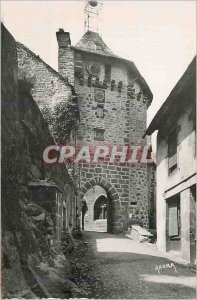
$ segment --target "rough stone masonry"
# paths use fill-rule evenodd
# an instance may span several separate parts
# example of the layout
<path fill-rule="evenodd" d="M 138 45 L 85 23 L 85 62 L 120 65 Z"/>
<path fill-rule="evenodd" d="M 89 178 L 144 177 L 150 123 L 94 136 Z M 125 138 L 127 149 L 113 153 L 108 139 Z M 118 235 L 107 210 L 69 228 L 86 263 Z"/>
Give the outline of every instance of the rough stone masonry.
<path fill-rule="evenodd" d="M 108 144 L 125 146 L 138 145 L 143 146 L 147 144 L 146 140 L 142 138 L 146 128 L 146 121 L 147 109 L 151 103 L 152 99 L 152 94 L 147 84 L 137 69 L 133 62 L 121 58 L 115 55 L 106 45 L 98 33 L 87 31 L 75 47 L 71 46 L 70 34 L 61 29 L 56 34 L 59 47 L 58 60 L 59 66 L 58 70 L 61 75 L 67 78 L 70 83 L 73 84 L 78 95 L 80 115 L 80 122 L 77 139 L 78 143 L 85 145 Z M 93 165 L 86 163 L 82 164 L 80 181 L 81 189 L 81 199 L 84 199 L 87 191 L 98 185 L 105 189 L 107 193 L 108 203 L 108 232 L 119 232 L 124 231 L 127 227 L 129 214 L 132 214 L 132 218 L 137 219 L 142 221 L 144 227 L 149 228 L 149 209 L 151 205 L 152 183 L 153 169 L 145 165 L 140 165 L 128 166 L 123 163 L 111 163 L 108 158 L 97 165 Z M 96 195 L 97 199 L 101 195 Z"/>

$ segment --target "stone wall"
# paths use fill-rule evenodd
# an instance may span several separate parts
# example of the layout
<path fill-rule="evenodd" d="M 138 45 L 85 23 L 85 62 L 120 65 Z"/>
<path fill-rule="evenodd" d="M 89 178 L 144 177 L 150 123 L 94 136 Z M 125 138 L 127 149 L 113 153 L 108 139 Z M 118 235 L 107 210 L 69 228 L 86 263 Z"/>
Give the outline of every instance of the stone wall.
<path fill-rule="evenodd" d="M 64 78 L 30 50 L 22 44 L 18 43 L 17 44 L 18 73 L 19 79 L 27 81 L 30 87 L 32 95 L 38 106 L 43 116 L 46 123 L 47 123 L 52 134 L 55 142 L 50 145 L 53 145 L 56 143 L 65 145 L 68 142 L 74 142 L 79 120 L 78 99 L 73 86 Z M 67 214 L 66 222 L 66 226 L 72 228 L 76 228 L 76 210 L 78 198 L 77 199 L 78 181 L 78 176 L 76 173 L 74 177 L 64 180 L 64 188 L 68 191 L 64 197 L 66 203 L 67 201 L 66 216 Z M 52 167 L 58 169 L 57 173 L 64 169 L 67 173 L 65 165 L 60 164 Z M 57 176 L 56 181 L 61 179 Z M 69 196 L 71 192 L 72 196 Z"/>
<path fill-rule="evenodd" d="M 72 86 L 68 82 L 65 78 L 64 78 L 48 65 L 41 59 L 25 46 L 17 42 L 18 71 L 20 79 L 25 79 L 29 84 L 31 88 L 32 95 L 41 111 L 56 141 L 62 142 L 66 142 L 70 137 L 71 132 L 73 127 L 73 124 L 77 124 L 78 112 L 78 108 L 76 95 Z"/>
<path fill-rule="evenodd" d="M 64 167 L 58 169 L 44 165 L 42 159 L 43 150 L 48 145 L 55 143 L 54 139 L 50 132 L 49 128 L 31 94 L 31 82 L 25 77 L 18 78 L 17 50 L 15 40 L 3 25 L 2 26 L 2 130 L 2 176 L 1 180 L 2 194 L 1 202 L 2 238 L 2 298 L 34 298 L 38 297 L 42 298 L 57 297 L 68 297 L 68 290 L 60 284 L 65 280 L 57 275 L 51 284 L 48 271 L 39 268 L 44 261 L 44 267 L 49 268 L 49 260 L 53 258 L 54 263 L 50 264 L 51 271 L 54 270 L 56 262 L 59 258 L 56 246 L 57 238 L 56 231 L 62 232 L 62 224 L 59 224 L 59 229 L 54 223 L 49 211 L 41 205 L 42 203 L 37 204 L 32 201 L 29 190 L 29 183 L 49 178 L 46 183 L 50 184 L 51 180 L 62 190 L 63 196 L 61 205 L 66 202 L 68 195 L 68 186 L 70 177 Z M 66 259 L 61 256 L 61 267 L 66 275 L 68 265 Z M 49 232 L 49 225 L 53 225 Z M 75 214 L 72 220 L 76 220 Z M 59 290 L 55 289 L 59 284 Z M 58 214 L 62 214 L 59 209 Z M 56 266 L 56 271 L 60 268 Z"/>

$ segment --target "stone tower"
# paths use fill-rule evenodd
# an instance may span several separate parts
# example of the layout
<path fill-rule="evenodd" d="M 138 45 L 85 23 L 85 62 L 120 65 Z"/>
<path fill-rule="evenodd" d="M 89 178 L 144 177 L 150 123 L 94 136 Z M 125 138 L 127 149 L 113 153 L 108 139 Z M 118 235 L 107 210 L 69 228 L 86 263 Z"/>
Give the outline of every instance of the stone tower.
<path fill-rule="evenodd" d="M 145 145 L 146 141 L 142 137 L 146 129 L 146 121 L 147 109 L 152 100 L 152 94 L 146 82 L 143 78 L 133 62 L 119 57 L 112 52 L 106 45 L 99 34 L 91 31 L 87 31 L 75 47 L 71 46 L 70 34 L 61 29 L 56 33 L 59 49 L 59 73 L 65 77 L 67 77 L 69 82 L 73 85 L 78 95 L 80 112 L 80 124 L 77 139 L 78 143 L 93 145 L 101 143 L 109 145 L 121 145 L 119 147 L 135 145 Z M 150 200 L 150 168 L 137 164 L 129 165 L 121 162 L 115 163 L 110 162 L 109 156 L 96 164 L 81 163 L 80 187 L 81 199 L 85 204 L 86 208 L 83 214 L 83 220 L 85 224 L 85 229 L 112 232 L 121 232 L 127 228 L 128 218 L 132 213 L 132 218 L 140 220 L 144 227 L 148 228 L 148 216 Z"/>

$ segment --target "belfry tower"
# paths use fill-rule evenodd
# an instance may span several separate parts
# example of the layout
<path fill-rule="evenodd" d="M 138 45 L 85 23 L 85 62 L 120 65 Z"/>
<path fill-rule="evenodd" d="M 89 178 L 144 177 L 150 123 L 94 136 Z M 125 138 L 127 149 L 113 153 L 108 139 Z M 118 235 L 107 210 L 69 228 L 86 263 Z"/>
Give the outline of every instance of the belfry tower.
<path fill-rule="evenodd" d="M 59 49 L 58 58 L 59 72 L 62 76 L 67 77 L 69 82 L 74 85 L 75 90 L 78 94 L 80 113 L 80 123 L 77 140 L 79 143 L 95 145 L 101 143 L 125 146 L 138 145 L 145 145 L 146 141 L 142 137 L 146 129 L 146 121 L 147 109 L 152 100 L 152 94 L 146 82 L 132 61 L 129 61 L 114 54 L 107 46 L 101 37 L 98 32 L 98 27 L 93 27 L 94 20 L 98 23 L 102 6 L 99 1 L 86 1 L 85 6 L 85 33 L 80 40 L 75 46 L 71 46 L 70 34 L 61 29 L 56 33 Z M 81 165 L 81 200 L 86 206 L 86 211 L 83 216 L 84 225 L 84 229 L 97 231 L 120 232 L 126 229 L 128 221 L 129 213 L 135 219 L 142 223 L 145 228 L 149 228 L 149 218 L 150 186 L 151 182 L 150 175 L 150 168 L 137 164 L 130 166 L 121 163 L 113 164 L 107 158 L 98 164 L 93 165 L 85 163 Z M 94 11 L 93 17 L 90 17 Z"/>
<path fill-rule="evenodd" d="M 84 17 L 84 33 L 88 31 L 93 31 L 99 33 L 101 36 L 102 30 L 102 8 L 103 4 L 101 0 L 99 1 L 91 0 L 93 1 L 87 0 L 85 0 Z"/>

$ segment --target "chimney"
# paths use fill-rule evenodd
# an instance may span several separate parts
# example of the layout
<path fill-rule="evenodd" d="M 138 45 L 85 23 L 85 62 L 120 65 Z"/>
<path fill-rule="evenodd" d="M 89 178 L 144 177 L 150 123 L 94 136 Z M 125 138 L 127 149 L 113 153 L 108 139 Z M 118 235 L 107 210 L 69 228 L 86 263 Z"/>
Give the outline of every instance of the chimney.
<path fill-rule="evenodd" d="M 74 51 L 71 47 L 70 33 L 68 32 L 64 32 L 64 29 L 59 29 L 59 30 L 56 34 L 58 45 L 58 70 L 59 74 L 68 79 L 68 81 L 70 84 L 74 85 Z"/>

